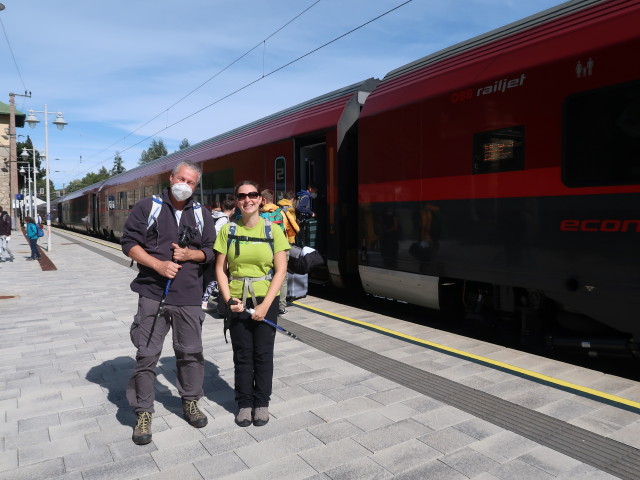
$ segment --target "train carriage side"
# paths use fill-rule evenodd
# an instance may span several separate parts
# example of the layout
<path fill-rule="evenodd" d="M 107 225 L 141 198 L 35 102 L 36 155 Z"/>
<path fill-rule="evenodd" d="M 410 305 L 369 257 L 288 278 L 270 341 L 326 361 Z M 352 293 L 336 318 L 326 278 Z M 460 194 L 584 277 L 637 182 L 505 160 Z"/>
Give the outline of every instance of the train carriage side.
<path fill-rule="evenodd" d="M 353 282 L 357 273 L 356 223 L 350 220 L 357 207 L 357 191 L 354 187 L 357 180 L 357 121 L 363 103 L 379 81 L 372 79 L 334 91 L 209 140 L 199 153 L 198 160 L 203 159 L 203 187 L 208 191 L 225 186 L 229 192 L 238 181 L 248 178 L 258 181 L 262 187 L 273 189 L 278 200 L 287 190 L 295 192 L 306 188 L 309 183 L 317 183 L 321 189 L 319 197 L 313 201 L 312 207 L 317 215 L 316 240 L 312 245 L 326 257 L 328 269 L 326 279 L 339 286 Z"/>
<path fill-rule="evenodd" d="M 329 279 L 341 286 L 346 278 L 351 282 L 357 273 L 356 223 L 348 220 L 356 209 L 357 201 L 356 179 L 357 121 L 363 103 L 379 81 L 370 79 L 329 93 L 199 143 L 145 165 L 110 178 L 101 186 L 99 194 L 101 228 L 110 230 L 119 237 L 130 208 L 140 199 L 159 192 L 168 182 L 170 171 L 181 159 L 202 164 L 203 177 L 194 197 L 207 206 L 227 193 L 232 193 L 235 184 L 242 179 L 254 179 L 263 187 L 273 189 L 278 199 L 288 190 L 295 192 L 313 182 L 321 185 L 321 195 L 314 201 L 313 208 L 318 213 L 317 248 L 327 258 Z"/>
<path fill-rule="evenodd" d="M 522 331 L 538 327 L 542 310 L 552 305 L 557 323 L 571 330 L 609 336 L 611 329 L 640 338 L 640 279 L 638 247 L 640 227 L 640 65 L 634 60 L 640 50 L 640 3 L 616 0 L 605 2 L 570 2 L 410 64 L 388 74 L 368 99 L 359 121 L 359 157 L 360 273 L 365 291 L 435 308 L 456 305 L 470 312 L 469 318 L 498 314 L 522 322 Z"/>

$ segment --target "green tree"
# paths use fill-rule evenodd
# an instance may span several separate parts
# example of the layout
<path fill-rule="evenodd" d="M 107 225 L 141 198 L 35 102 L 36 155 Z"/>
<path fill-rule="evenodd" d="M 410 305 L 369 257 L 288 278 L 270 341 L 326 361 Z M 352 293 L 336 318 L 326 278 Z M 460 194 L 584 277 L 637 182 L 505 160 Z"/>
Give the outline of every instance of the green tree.
<path fill-rule="evenodd" d="M 124 172 L 126 169 L 123 164 L 123 160 L 121 156 L 120 157 L 120 152 L 116 151 L 114 158 L 114 161 L 113 166 L 111 170 L 111 175 L 116 175 Z"/>
<path fill-rule="evenodd" d="M 140 157 L 138 164 L 143 165 L 152 161 L 158 158 L 166 156 L 168 152 L 164 143 L 162 139 L 158 140 L 153 139 L 148 150 L 143 150 Z"/>
<path fill-rule="evenodd" d="M 179 146 L 179 150 L 182 150 L 187 148 L 191 145 L 190 144 L 187 138 L 184 138 L 181 142 Z"/>
<path fill-rule="evenodd" d="M 66 188 L 65 190 L 67 194 L 68 193 L 78 190 L 91 185 L 100 181 L 105 180 L 111 177 L 111 172 L 103 166 L 100 170 L 96 173 L 91 172 L 86 175 L 80 180 L 72 180 Z"/>

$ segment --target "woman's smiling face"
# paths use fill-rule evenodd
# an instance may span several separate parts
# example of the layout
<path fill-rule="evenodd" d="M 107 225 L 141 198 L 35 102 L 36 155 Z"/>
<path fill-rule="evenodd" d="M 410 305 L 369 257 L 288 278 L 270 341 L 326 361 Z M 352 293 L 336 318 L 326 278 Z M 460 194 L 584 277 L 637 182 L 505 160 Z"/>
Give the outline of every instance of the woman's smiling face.
<path fill-rule="evenodd" d="M 259 210 L 262 198 L 254 185 L 242 185 L 236 190 L 237 204 L 242 213 L 252 213 Z"/>

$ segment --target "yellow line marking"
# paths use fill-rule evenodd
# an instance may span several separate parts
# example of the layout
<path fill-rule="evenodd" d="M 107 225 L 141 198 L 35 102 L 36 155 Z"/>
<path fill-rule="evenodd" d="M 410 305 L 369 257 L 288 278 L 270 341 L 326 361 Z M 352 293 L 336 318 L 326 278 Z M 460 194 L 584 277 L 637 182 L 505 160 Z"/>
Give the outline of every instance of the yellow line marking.
<path fill-rule="evenodd" d="M 379 326 L 323 310 L 322 309 L 294 301 L 293 303 L 309 310 L 315 311 L 327 316 L 343 320 L 347 322 L 364 326 L 371 329 L 387 333 L 396 337 L 400 337 L 416 343 L 422 344 L 436 348 L 440 350 L 449 352 L 459 356 L 472 359 L 487 364 L 494 365 L 502 369 L 516 372 L 525 376 L 531 377 L 569 389 L 585 393 L 589 395 L 602 398 L 613 402 L 620 403 L 640 410 L 640 403 L 621 397 L 596 390 L 535 372 L 512 365 L 439 344 L 408 335 Z"/>
<path fill-rule="evenodd" d="M 122 251 L 121 245 L 116 245 L 103 242 L 92 237 L 87 236 L 83 234 L 80 234 L 67 230 L 56 229 L 57 233 L 70 235 L 71 236 L 75 236 L 85 240 L 105 246 L 111 248 Z"/>

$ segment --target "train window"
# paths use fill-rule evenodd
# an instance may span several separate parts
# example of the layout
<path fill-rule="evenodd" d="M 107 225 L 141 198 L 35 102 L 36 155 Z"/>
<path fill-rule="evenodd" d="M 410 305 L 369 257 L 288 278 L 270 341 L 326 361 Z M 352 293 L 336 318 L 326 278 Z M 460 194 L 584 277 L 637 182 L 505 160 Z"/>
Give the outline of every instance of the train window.
<path fill-rule="evenodd" d="M 570 187 L 634 184 L 640 183 L 640 82 L 634 82 L 578 94 L 567 99 L 564 110 L 565 139 L 563 157 L 563 182 Z"/>
<path fill-rule="evenodd" d="M 119 192 L 118 195 L 118 208 L 121 209 L 125 209 L 127 206 L 127 201 L 126 192 Z"/>
<path fill-rule="evenodd" d="M 493 173 L 506 171 L 519 170 L 524 169 L 524 126 L 515 126 L 507 128 L 478 133 L 474 135 L 473 144 L 473 174 Z"/>

